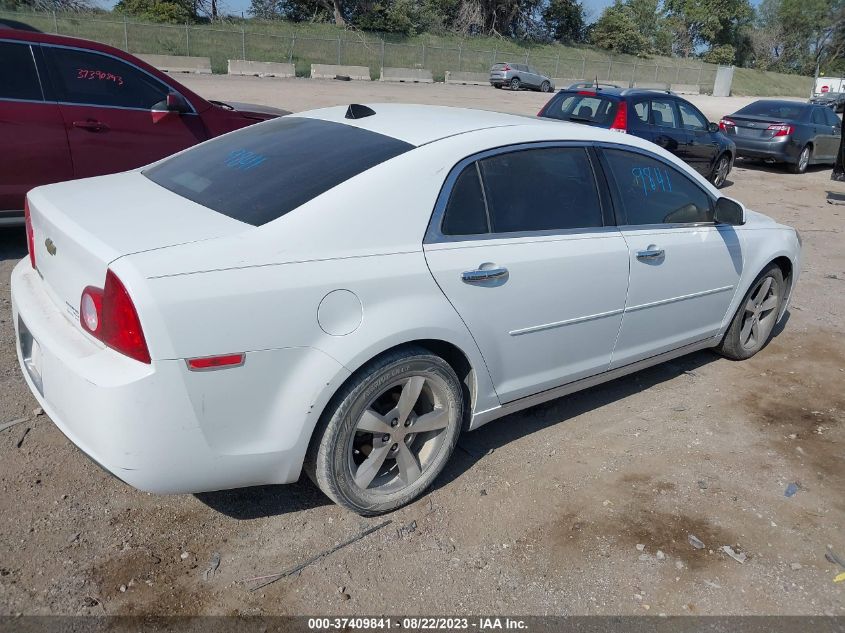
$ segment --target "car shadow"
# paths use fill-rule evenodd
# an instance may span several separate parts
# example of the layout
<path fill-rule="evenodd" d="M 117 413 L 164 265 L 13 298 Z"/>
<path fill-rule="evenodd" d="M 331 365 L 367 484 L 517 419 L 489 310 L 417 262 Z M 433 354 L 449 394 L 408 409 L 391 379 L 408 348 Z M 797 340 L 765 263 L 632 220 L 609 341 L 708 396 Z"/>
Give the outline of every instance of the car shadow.
<path fill-rule="evenodd" d="M 261 486 L 195 494 L 195 498 L 210 508 L 229 517 L 240 520 L 256 519 L 282 515 L 328 505 L 332 503 L 303 472 L 298 481 L 292 484 Z"/>
<path fill-rule="evenodd" d="M 784 163 L 768 163 L 762 160 L 752 159 L 740 159 L 735 162 L 734 167 L 775 174 L 783 174 L 799 176 L 803 174 L 793 174 L 790 169 L 788 164 Z M 807 167 L 806 173 L 808 174 L 832 170 L 832 165 L 828 164 L 814 164 Z"/>
<path fill-rule="evenodd" d="M 0 261 L 13 260 L 17 260 L 21 259 L 27 255 L 27 246 L 25 230 L 23 227 L 10 227 L 6 228 L 0 228 Z"/>

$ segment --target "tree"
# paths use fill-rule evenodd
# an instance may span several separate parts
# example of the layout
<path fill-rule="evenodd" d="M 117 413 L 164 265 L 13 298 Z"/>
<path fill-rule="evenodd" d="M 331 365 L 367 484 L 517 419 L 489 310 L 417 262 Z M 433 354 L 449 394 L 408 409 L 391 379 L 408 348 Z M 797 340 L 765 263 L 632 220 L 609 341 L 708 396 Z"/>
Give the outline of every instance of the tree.
<path fill-rule="evenodd" d="M 550 0 L 542 13 L 542 20 L 545 27 L 553 39 L 565 43 L 581 42 L 583 38 L 584 28 L 584 8 L 578 0 Z"/>
<path fill-rule="evenodd" d="M 592 43 L 601 48 L 623 53 L 637 55 L 647 54 L 650 50 L 650 42 L 639 30 L 630 7 L 617 0 L 616 4 L 606 8 L 598 20 L 593 26 L 590 37 Z"/>
<path fill-rule="evenodd" d="M 196 16 L 192 11 L 192 5 L 186 0 L 119 0 L 114 8 L 115 12 L 154 22 L 177 23 L 183 23 L 193 20 Z"/>
<path fill-rule="evenodd" d="M 676 36 L 675 48 L 677 53 L 685 57 L 691 57 L 699 47 L 731 43 L 731 33 L 735 32 L 739 24 L 749 21 L 753 16 L 753 8 L 748 0 L 665 0 L 665 8 Z"/>

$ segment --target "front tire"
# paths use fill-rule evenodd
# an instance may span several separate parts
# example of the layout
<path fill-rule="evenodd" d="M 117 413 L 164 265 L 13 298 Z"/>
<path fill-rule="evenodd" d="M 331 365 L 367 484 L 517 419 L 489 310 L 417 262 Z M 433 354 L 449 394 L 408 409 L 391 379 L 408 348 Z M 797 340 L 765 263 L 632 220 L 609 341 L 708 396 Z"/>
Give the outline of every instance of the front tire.
<path fill-rule="evenodd" d="M 540 91 L 543 93 L 548 93 L 551 89 L 551 85 L 549 81 L 543 81 L 540 87 Z"/>
<path fill-rule="evenodd" d="M 802 149 L 797 162 L 791 166 L 791 171 L 796 174 L 801 174 L 805 173 L 812 157 L 812 149 L 809 145 L 805 145 Z"/>
<path fill-rule="evenodd" d="M 781 269 L 775 264 L 770 264 L 756 279 L 742 301 L 721 343 L 717 346 L 716 351 L 722 355 L 734 360 L 743 360 L 751 357 L 763 348 L 769 341 L 779 314 L 784 294 L 784 281 Z"/>
<path fill-rule="evenodd" d="M 306 458 L 305 470 L 321 490 L 336 503 L 364 516 L 373 516 L 394 510 L 410 502 L 424 492 L 441 472 L 454 450 L 461 430 L 464 403 L 461 385 L 451 366 L 441 358 L 420 347 L 408 347 L 384 355 L 361 369 L 335 397 L 317 430 Z"/>
<path fill-rule="evenodd" d="M 711 182 L 716 188 L 720 188 L 725 185 L 730 168 L 730 160 L 727 154 L 724 154 L 720 156 L 715 165 L 711 177 Z"/>

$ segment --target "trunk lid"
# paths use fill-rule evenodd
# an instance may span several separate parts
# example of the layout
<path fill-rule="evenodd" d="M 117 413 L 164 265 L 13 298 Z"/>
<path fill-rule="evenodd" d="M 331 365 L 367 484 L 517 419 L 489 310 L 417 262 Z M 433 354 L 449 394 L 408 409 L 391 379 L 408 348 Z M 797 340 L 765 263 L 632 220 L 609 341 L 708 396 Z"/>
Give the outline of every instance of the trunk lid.
<path fill-rule="evenodd" d="M 36 266 L 53 301 L 80 328 L 78 311 L 82 290 L 89 285 L 102 288 L 109 264 L 123 256 L 179 244 L 211 239 L 244 231 L 252 227 L 185 199 L 155 184 L 137 171 L 68 182 L 39 187 L 29 192 L 28 197 L 34 235 Z"/>
<path fill-rule="evenodd" d="M 760 139 L 768 139 L 774 137 L 776 131 L 767 129 L 770 125 L 790 124 L 794 124 L 794 121 L 787 119 L 777 119 L 769 117 L 765 117 L 741 115 L 731 115 L 729 118 L 735 122 L 735 134 L 742 137 Z"/>

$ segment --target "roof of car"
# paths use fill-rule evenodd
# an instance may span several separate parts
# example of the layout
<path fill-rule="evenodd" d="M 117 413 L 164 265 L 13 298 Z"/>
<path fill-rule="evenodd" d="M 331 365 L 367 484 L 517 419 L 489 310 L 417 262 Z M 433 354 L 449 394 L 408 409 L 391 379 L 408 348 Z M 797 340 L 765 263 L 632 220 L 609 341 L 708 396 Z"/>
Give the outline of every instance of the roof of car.
<path fill-rule="evenodd" d="M 416 146 L 427 144 L 448 137 L 483 129 L 520 125 L 542 125 L 548 123 L 532 117 L 463 108 L 439 106 L 378 103 L 365 105 L 376 113 L 362 118 L 350 119 L 346 117 L 348 106 L 335 106 L 296 114 L 293 116 L 302 116 L 336 122 L 354 126 L 398 139 Z"/>
<path fill-rule="evenodd" d="M 617 87 L 600 82 L 597 89 L 594 85 L 572 86 L 563 89 L 559 92 L 590 91 L 594 91 L 598 95 L 605 95 L 619 97 L 647 94 L 667 95 L 677 96 L 676 93 L 667 90 L 644 88 L 637 88 Z"/>

